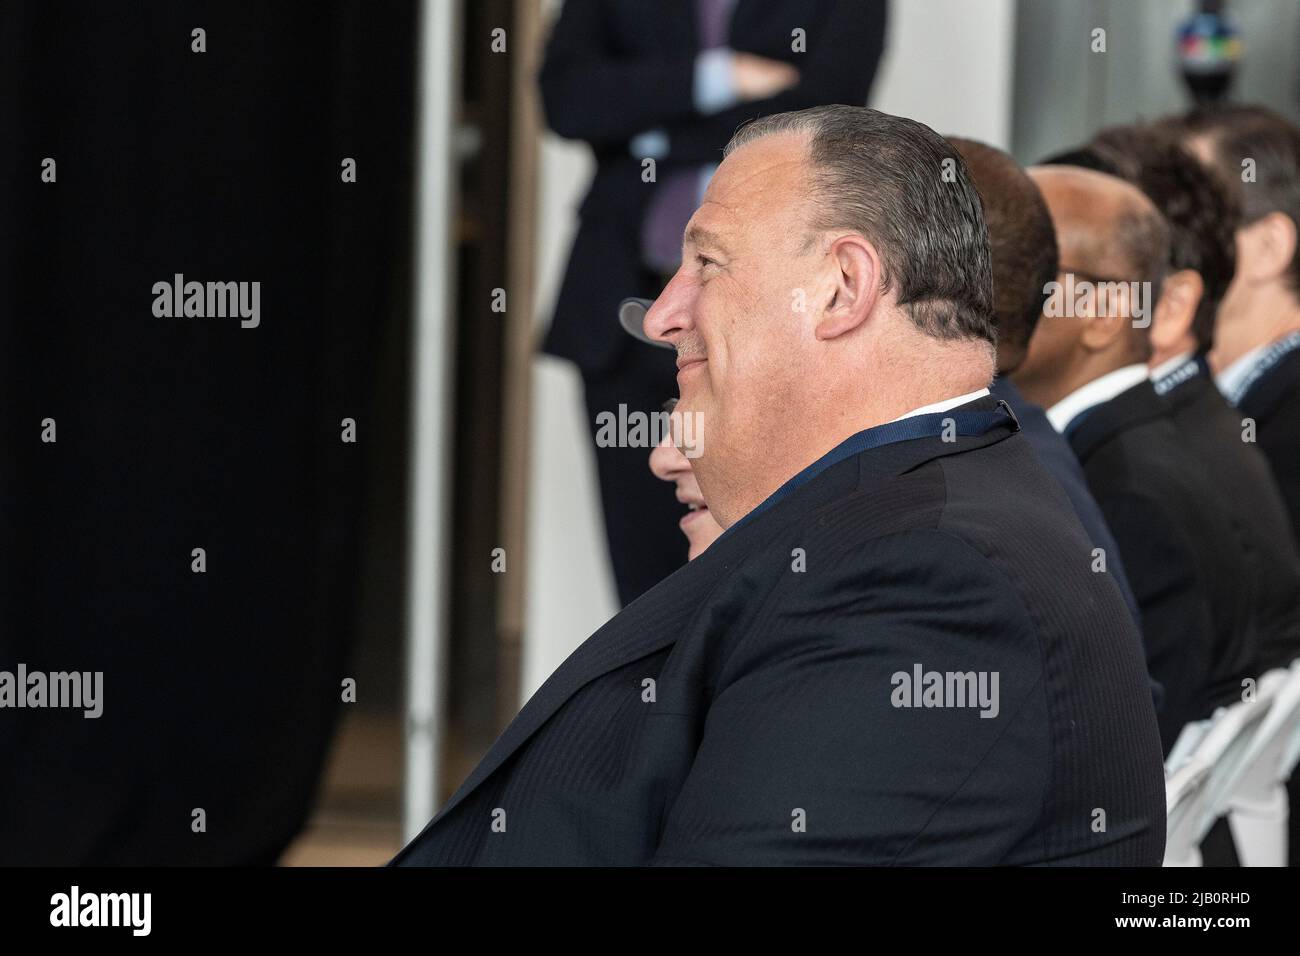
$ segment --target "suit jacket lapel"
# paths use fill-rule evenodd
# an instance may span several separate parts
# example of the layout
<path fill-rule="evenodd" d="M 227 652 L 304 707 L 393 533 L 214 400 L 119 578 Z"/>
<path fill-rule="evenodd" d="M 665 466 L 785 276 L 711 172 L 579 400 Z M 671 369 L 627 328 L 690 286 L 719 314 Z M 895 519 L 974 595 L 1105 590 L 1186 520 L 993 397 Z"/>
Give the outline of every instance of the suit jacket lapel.
<path fill-rule="evenodd" d="M 1238 407 L 1247 415 L 1255 419 L 1267 418 L 1279 402 L 1300 380 L 1300 349 L 1284 357 L 1276 366 L 1270 369 L 1242 396 Z"/>

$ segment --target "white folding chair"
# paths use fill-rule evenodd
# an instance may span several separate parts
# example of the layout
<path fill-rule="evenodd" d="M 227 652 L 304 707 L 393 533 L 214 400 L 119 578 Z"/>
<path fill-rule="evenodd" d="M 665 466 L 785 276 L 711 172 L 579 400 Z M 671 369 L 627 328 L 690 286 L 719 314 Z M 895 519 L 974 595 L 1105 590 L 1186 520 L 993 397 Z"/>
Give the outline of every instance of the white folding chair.
<path fill-rule="evenodd" d="M 1184 725 L 1169 754 L 1165 761 L 1166 778 L 1186 764 L 1214 722 L 1214 717 L 1192 722 Z"/>
<path fill-rule="evenodd" d="M 1200 810 L 1209 776 L 1210 768 L 1202 763 L 1185 761 L 1182 766 L 1166 777 L 1167 835 L 1163 865 L 1167 867 L 1196 867 L 1202 865 L 1199 830 Z"/>
<path fill-rule="evenodd" d="M 1289 805 L 1286 784 L 1300 754 L 1300 660 L 1287 669 L 1278 669 L 1265 674 L 1259 681 L 1260 696 L 1269 695 L 1272 700 L 1269 712 L 1258 728 L 1245 759 L 1246 766 L 1229 798 L 1229 824 L 1242 866 L 1286 866 L 1288 861 L 1287 828 Z"/>
<path fill-rule="evenodd" d="M 1217 710 L 1209 720 L 1207 728 L 1196 728 L 1190 733 L 1198 739 L 1183 749 L 1191 751 L 1185 757 L 1180 753 L 1178 765 L 1167 767 L 1167 815 L 1171 800 L 1182 799 L 1178 819 L 1168 821 L 1165 866 L 1197 866 L 1201 864 L 1199 846 L 1216 819 L 1227 810 L 1228 802 L 1247 767 L 1245 759 L 1259 725 L 1270 711 L 1271 699 L 1262 693 L 1250 702 L 1242 701 Z M 1204 783 L 1194 787 L 1186 782 L 1203 771 L 1205 775 Z M 1182 734 L 1170 754 L 1172 759 L 1182 742 Z M 1183 797 L 1182 791 L 1191 789 L 1195 791 Z M 1176 782 L 1178 789 L 1170 789 Z"/>

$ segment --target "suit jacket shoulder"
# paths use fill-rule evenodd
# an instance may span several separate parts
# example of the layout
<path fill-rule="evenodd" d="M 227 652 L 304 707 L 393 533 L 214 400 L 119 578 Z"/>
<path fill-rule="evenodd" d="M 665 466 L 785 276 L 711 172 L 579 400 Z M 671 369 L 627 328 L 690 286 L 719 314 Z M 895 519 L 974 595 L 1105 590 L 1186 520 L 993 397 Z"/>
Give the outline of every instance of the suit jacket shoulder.
<path fill-rule="evenodd" d="M 1165 698 L 1159 716 L 1164 748 L 1169 749 L 1184 723 L 1209 716 L 1215 707 L 1239 697 L 1242 679 L 1255 674 L 1257 643 L 1249 622 L 1253 591 L 1228 511 L 1204 475 L 1165 403 L 1146 382 L 1095 409 L 1071 436 L 1091 488 L 1119 544 L 1129 578 L 1141 610 L 1144 644 L 1151 675 L 1164 686 Z"/>
<path fill-rule="evenodd" d="M 747 615 L 741 612 L 721 665 L 701 747 L 667 819 L 655 863 L 743 864 L 777 860 L 796 863 L 973 864 L 1121 860 L 1155 863 L 1163 847 L 1162 781 L 1158 737 L 1132 622 L 1114 586 L 1089 569 L 1090 542 L 1059 499 L 1043 496 L 1050 480 L 1018 435 L 976 454 L 949 456 L 879 484 L 867 478 L 857 490 L 818 510 L 807 526 L 785 528 L 754 561 L 767 569 L 768 591 Z M 1116 812 L 1105 837 L 1094 826 L 1098 791 L 1078 784 L 1119 763 L 1124 781 L 1104 799 Z M 792 572 L 789 555 L 800 547 L 807 568 Z M 1005 533 L 1013 515 L 1020 532 L 1009 541 Z M 1122 754 L 1103 741 L 1129 740 Z M 925 787 L 897 786 L 924 778 Z"/>

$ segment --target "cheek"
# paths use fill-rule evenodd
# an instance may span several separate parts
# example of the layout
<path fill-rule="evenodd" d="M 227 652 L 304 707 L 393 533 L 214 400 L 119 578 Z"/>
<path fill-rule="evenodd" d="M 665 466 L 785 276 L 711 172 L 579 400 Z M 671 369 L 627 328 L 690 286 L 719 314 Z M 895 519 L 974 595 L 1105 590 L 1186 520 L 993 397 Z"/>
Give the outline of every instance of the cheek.
<path fill-rule="evenodd" d="M 693 472 L 693 471 L 682 478 L 679 483 L 684 492 L 688 495 L 699 496 L 702 500 L 703 496 Z"/>
<path fill-rule="evenodd" d="M 1052 360 L 1064 351 L 1064 346 L 1068 339 L 1068 332 L 1062 324 L 1074 320 L 1062 317 L 1042 317 L 1031 338 L 1026 362 L 1040 363 Z"/>

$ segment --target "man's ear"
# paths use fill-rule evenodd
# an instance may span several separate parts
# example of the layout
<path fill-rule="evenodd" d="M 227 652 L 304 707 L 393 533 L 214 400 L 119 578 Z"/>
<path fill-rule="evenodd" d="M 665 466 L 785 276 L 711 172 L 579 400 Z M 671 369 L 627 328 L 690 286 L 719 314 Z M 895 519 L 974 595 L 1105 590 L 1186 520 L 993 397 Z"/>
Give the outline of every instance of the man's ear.
<path fill-rule="evenodd" d="M 828 251 L 829 289 L 822 312 L 816 323 L 815 334 L 818 340 L 832 339 L 851 332 L 864 324 L 873 311 L 880 298 L 880 284 L 882 272 L 880 256 L 874 246 L 860 234 L 850 233 L 833 240 Z"/>
<path fill-rule="evenodd" d="M 1297 250 L 1297 227 L 1295 221 L 1282 212 L 1272 212 L 1242 228 L 1241 233 L 1245 246 L 1247 271 L 1250 277 L 1263 280 L 1272 280 L 1283 276 L 1290 268 Z"/>
<path fill-rule="evenodd" d="M 1184 268 L 1166 277 L 1161 286 L 1161 293 L 1155 309 L 1150 335 L 1153 351 L 1157 353 L 1169 352 L 1181 348 L 1185 341 L 1192 336 L 1192 326 L 1204 289 L 1203 279 L 1198 271 Z"/>
<path fill-rule="evenodd" d="M 1079 343 L 1086 350 L 1092 352 L 1104 352 L 1126 335 L 1135 318 L 1134 308 L 1139 304 L 1132 299 L 1130 283 L 1118 283 L 1116 292 L 1103 294 L 1099 291 L 1093 300 L 1091 307 L 1082 306 L 1077 319 L 1082 325 L 1079 336 Z"/>

